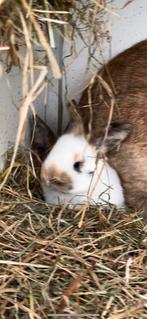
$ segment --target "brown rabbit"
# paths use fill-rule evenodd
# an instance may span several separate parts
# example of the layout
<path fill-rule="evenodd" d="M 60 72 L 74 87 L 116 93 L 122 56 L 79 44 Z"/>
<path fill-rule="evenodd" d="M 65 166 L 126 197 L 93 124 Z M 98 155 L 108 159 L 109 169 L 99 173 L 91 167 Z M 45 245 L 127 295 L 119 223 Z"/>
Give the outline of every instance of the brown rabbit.
<path fill-rule="evenodd" d="M 110 106 L 112 102 L 112 95 L 108 91 L 105 84 L 108 84 L 115 99 L 114 108 L 112 118 L 112 122 L 127 123 L 131 125 L 132 131 L 130 135 L 122 145 L 119 150 L 110 154 L 109 159 L 110 164 L 116 169 L 121 179 L 125 194 L 126 203 L 131 208 L 140 209 L 147 208 L 147 40 L 145 40 L 128 49 L 110 61 L 100 72 L 91 88 L 86 89 L 83 94 L 78 107 L 79 112 L 84 122 L 86 131 L 89 117 L 89 96 L 91 99 L 91 106 L 93 111 L 92 130 L 92 137 L 97 145 L 101 139 L 101 134 L 107 125 L 111 107 Z M 109 144 L 107 150 L 109 152 Z"/>

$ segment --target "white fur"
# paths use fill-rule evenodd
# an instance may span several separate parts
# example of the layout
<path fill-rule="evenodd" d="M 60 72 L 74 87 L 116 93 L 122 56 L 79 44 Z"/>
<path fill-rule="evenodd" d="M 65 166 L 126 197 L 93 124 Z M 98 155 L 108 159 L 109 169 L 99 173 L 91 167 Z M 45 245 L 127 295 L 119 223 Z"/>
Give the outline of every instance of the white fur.
<path fill-rule="evenodd" d="M 42 171 L 41 175 L 43 175 L 43 171 L 49 171 L 50 167 L 55 166 L 61 171 L 66 172 L 72 180 L 73 186 L 72 190 L 65 192 L 58 192 L 50 183 L 46 182 L 47 183 L 42 182 L 42 186 L 45 199 L 47 203 L 58 204 L 69 203 L 71 208 L 75 205 L 81 205 L 88 200 L 90 205 L 94 205 L 99 204 L 103 206 L 108 206 L 109 204 L 113 204 L 120 208 L 124 208 L 124 199 L 123 190 L 121 185 L 120 180 L 115 170 L 110 166 L 106 160 L 99 159 L 96 165 L 96 160 L 97 152 L 94 146 L 90 145 L 84 136 L 80 135 L 76 136 L 72 133 L 68 134 L 65 134 L 59 138 L 51 151 L 47 157 L 42 165 Z M 80 160 L 84 162 L 81 173 L 74 171 L 74 158 L 77 153 L 80 159 Z M 95 172 L 91 175 L 90 172 Z"/>

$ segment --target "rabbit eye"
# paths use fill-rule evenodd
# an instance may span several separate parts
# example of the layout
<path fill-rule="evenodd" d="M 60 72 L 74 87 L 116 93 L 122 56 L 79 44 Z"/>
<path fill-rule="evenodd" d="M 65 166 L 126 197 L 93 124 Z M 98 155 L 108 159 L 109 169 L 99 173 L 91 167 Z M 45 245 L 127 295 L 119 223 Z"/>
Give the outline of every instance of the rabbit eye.
<path fill-rule="evenodd" d="M 78 172 L 79 173 L 81 173 L 81 169 L 83 165 L 83 162 L 82 161 L 78 161 L 74 163 L 74 170 Z"/>

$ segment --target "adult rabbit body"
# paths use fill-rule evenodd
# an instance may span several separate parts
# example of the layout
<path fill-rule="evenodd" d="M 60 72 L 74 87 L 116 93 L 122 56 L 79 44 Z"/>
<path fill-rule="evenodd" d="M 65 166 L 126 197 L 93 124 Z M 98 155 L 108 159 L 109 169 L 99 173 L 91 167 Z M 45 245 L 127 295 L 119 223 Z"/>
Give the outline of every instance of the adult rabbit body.
<path fill-rule="evenodd" d="M 109 161 L 119 174 L 123 185 L 126 204 L 133 209 L 140 209 L 147 208 L 147 40 L 144 40 L 123 52 L 113 59 L 101 70 L 99 74 L 112 90 L 115 101 L 112 118 L 112 122 L 127 123 L 131 125 L 131 133 L 124 143 L 123 143 L 118 151 L 109 155 Z M 111 98 L 103 84 L 103 82 L 96 79 L 91 89 L 91 101 L 93 113 L 93 120 L 92 125 L 93 139 L 96 139 L 107 125 L 110 112 Z M 85 105 L 88 105 L 88 89 L 84 91 L 79 104 L 79 111 L 82 117 L 86 127 L 88 112 L 85 114 Z"/>

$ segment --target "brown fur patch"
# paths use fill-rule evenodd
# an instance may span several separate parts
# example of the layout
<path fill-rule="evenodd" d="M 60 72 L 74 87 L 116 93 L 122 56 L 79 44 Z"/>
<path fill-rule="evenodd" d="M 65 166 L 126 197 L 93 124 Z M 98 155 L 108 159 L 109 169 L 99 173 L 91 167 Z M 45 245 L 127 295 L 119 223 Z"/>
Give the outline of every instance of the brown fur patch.
<path fill-rule="evenodd" d="M 42 182 L 46 185 L 52 185 L 57 190 L 62 192 L 64 191 L 68 191 L 72 189 L 73 187 L 72 179 L 70 177 L 66 172 L 62 171 L 61 171 L 55 166 L 50 166 L 50 167 L 43 165 L 41 171 L 41 178 Z"/>

